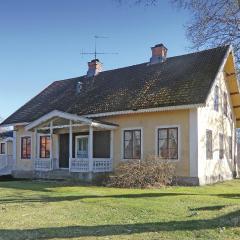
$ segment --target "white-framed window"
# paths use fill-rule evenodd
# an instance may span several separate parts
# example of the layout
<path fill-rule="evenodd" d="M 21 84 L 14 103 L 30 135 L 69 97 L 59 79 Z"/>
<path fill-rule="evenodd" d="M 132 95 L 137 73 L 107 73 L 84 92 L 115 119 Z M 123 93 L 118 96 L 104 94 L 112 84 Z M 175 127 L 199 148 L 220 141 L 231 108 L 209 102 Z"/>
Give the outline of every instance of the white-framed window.
<path fill-rule="evenodd" d="M 232 136 L 229 136 L 228 139 L 229 153 L 229 159 L 232 159 Z"/>
<path fill-rule="evenodd" d="M 219 110 L 219 88 L 217 84 L 214 89 L 214 110 L 217 111 Z"/>
<path fill-rule="evenodd" d="M 228 103 L 227 94 L 228 93 L 224 92 L 223 97 L 223 112 L 226 117 L 228 114 Z"/>
<path fill-rule="evenodd" d="M 212 134 L 212 130 L 207 129 L 206 132 L 206 159 L 213 159 L 213 149 L 212 147 L 213 143 Z"/>
<path fill-rule="evenodd" d="M 162 159 L 173 160 L 179 160 L 179 144 L 180 146 L 179 139 L 179 126 L 160 126 L 162 127 L 158 127 L 156 131 L 157 138 L 156 149 L 157 149 L 156 153 L 158 157 Z"/>
<path fill-rule="evenodd" d="M 51 138 L 49 134 L 40 134 L 38 140 L 39 138 L 38 152 L 39 158 L 44 159 L 48 159 L 50 158 L 51 144 Z"/>
<path fill-rule="evenodd" d="M 223 159 L 224 157 L 224 135 L 221 133 L 219 133 L 219 159 Z"/>
<path fill-rule="evenodd" d="M 122 158 L 125 159 L 141 159 L 142 157 L 142 128 L 131 128 L 127 129 L 123 129 L 123 149 Z"/>
<path fill-rule="evenodd" d="M 81 136 L 76 136 L 75 141 L 75 154 L 76 158 L 82 158 L 87 159 L 88 157 L 88 148 L 89 136 L 87 135 L 83 135 Z"/>
<path fill-rule="evenodd" d="M 1 142 L 0 145 L 0 155 L 2 155 L 6 154 L 6 143 L 5 142 Z"/>
<path fill-rule="evenodd" d="M 20 147 L 21 153 L 21 159 L 31 159 L 31 136 L 22 136 L 21 139 L 21 149 Z"/>

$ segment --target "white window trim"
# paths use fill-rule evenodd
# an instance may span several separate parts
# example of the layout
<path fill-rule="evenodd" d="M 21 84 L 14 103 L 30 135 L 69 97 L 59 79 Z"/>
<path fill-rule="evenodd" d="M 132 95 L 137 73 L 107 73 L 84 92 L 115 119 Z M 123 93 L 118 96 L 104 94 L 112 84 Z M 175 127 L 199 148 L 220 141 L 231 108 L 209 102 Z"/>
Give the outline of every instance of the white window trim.
<path fill-rule="evenodd" d="M 218 158 L 216 158 L 220 161 L 222 161 L 226 159 L 225 157 L 227 156 L 225 156 L 226 152 L 224 145 L 224 143 L 226 139 L 225 134 L 221 133 L 223 132 L 218 132 Z M 223 137 L 223 158 L 220 158 L 220 133 Z"/>
<path fill-rule="evenodd" d="M 125 128 L 121 129 L 121 159 L 122 161 L 137 160 L 142 160 L 143 158 L 143 138 L 144 140 L 143 136 L 144 132 L 143 131 L 143 127 L 133 127 L 129 128 Z M 124 131 L 128 131 L 129 130 L 140 130 L 141 132 L 141 158 L 139 159 L 125 159 L 124 156 Z"/>
<path fill-rule="evenodd" d="M 51 158 L 52 157 L 46 158 L 40 158 L 40 137 L 43 136 L 49 136 L 50 138 L 50 142 L 51 140 L 51 134 L 44 134 L 40 133 L 40 135 L 38 132 L 37 140 L 38 138 L 37 145 L 37 159 L 41 159 L 50 160 Z M 51 145 L 50 147 L 50 157 L 51 155 Z M 50 144 L 52 144 L 51 142 Z"/>
<path fill-rule="evenodd" d="M 160 125 L 155 128 L 155 156 L 158 157 L 158 130 L 164 128 L 177 128 L 178 130 L 178 158 L 176 159 L 164 159 L 164 160 L 172 162 L 177 162 L 181 160 L 181 136 L 180 138 L 181 134 L 181 129 L 180 125 Z"/>
<path fill-rule="evenodd" d="M 212 158 L 207 158 L 207 154 L 205 152 L 206 156 L 206 160 L 208 161 L 212 161 L 214 158 L 214 153 L 213 149 L 214 143 L 213 134 L 213 130 L 208 128 L 206 128 L 205 137 L 205 149 L 207 152 L 207 131 L 211 131 L 212 135 Z"/>
<path fill-rule="evenodd" d="M 220 102 L 220 89 L 218 84 L 215 84 L 213 90 L 214 88 L 213 92 L 214 90 L 213 96 L 214 94 L 213 99 L 213 109 L 215 112 L 219 112 L 219 108 L 221 107 Z M 217 86 L 218 90 L 218 108 L 216 111 L 215 106 L 215 99 L 216 95 L 215 92 L 216 94 L 215 90 Z"/>
<path fill-rule="evenodd" d="M 20 160 L 28 160 L 32 160 L 33 153 L 32 148 L 32 135 L 30 134 L 23 134 L 25 135 L 20 135 L 20 144 L 19 142 L 20 146 L 20 150 L 19 148 L 20 152 L 19 150 L 20 153 L 20 157 L 19 155 Z M 30 146 L 31 152 L 31 157 L 29 159 L 27 158 L 22 158 L 22 151 L 21 153 L 22 147 L 22 138 L 24 138 L 25 137 L 30 137 L 31 141 L 31 148 Z"/>
<path fill-rule="evenodd" d="M 4 152 L 4 154 L 0 152 L 0 156 L 3 156 L 7 155 L 7 142 L 3 141 L 0 141 L 0 144 L 5 144 L 4 147 L 5 154 Z"/>
<path fill-rule="evenodd" d="M 234 156 L 233 151 L 233 137 L 229 135 L 229 136 L 226 137 L 228 138 L 227 141 L 228 141 L 230 137 L 232 141 L 231 142 L 231 147 L 232 147 L 231 151 L 232 149 L 231 154 L 231 159 L 230 156 L 230 150 L 229 152 L 230 148 L 229 141 L 228 144 L 228 153 L 229 157 L 228 155 L 229 160 L 233 160 L 233 154 Z"/>
<path fill-rule="evenodd" d="M 77 144 L 77 140 L 83 138 L 87 138 L 88 140 L 88 158 L 83 158 L 83 160 L 88 160 L 89 158 L 89 135 L 79 135 L 75 137 L 75 157 L 77 160 L 77 149 L 78 145 Z"/>

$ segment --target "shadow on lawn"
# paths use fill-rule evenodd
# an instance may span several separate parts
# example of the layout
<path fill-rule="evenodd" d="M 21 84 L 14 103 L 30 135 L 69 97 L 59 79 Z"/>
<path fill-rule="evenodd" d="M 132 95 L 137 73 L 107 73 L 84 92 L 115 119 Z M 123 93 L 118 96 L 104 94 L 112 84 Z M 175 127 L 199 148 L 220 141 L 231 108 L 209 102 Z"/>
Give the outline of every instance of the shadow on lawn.
<path fill-rule="evenodd" d="M 180 196 L 189 195 L 193 195 L 195 194 L 175 193 L 141 193 L 137 194 L 128 194 L 108 195 L 88 195 L 68 196 L 57 196 L 53 197 L 47 196 L 43 196 L 35 198 L 27 198 L 23 197 L 19 198 L 1 198 L 0 200 L 0 204 L 14 203 L 18 203 L 31 202 L 29 203 L 36 202 L 54 202 L 69 201 L 73 201 L 85 199 L 106 198 L 120 198 L 118 199 L 124 198 L 128 198 L 126 199 L 133 198 L 152 198 L 157 197 L 155 198 L 161 197 L 170 196 Z"/>
<path fill-rule="evenodd" d="M 194 211 L 213 211 L 220 210 L 226 207 L 226 205 L 219 205 L 215 206 L 209 206 L 196 208 L 192 208 L 189 210 Z"/>
<path fill-rule="evenodd" d="M 109 225 L 87 226 L 80 226 L 58 227 L 47 228 L 29 229 L 22 230 L 20 229 L 16 229 L 0 230 L 0 239 L 16 239 L 21 240 L 30 239 L 28 240 L 39 239 L 73 238 L 75 237 L 95 237 L 115 235 L 129 235 L 137 233 L 158 232 L 164 231 L 168 232 L 173 231 L 190 231 L 197 230 L 216 229 L 222 227 L 240 227 L 240 210 L 238 210 L 233 212 L 214 219 L 199 220 L 181 221 L 158 222 L 142 223 L 118 225 Z"/>
<path fill-rule="evenodd" d="M 26 180 L 18 179 L 14 179 L 11 181 L 0 181 L 0 188 L 14 189 L 19 190 L 24 190 L 40 192 L 50 192 L 54 191 L 54 188 L 63 187 L 67 187 L 84 186 L 88 186 L 87 184 L 63 181 L 59 180 L 58 181 L 44 180 Z"/>

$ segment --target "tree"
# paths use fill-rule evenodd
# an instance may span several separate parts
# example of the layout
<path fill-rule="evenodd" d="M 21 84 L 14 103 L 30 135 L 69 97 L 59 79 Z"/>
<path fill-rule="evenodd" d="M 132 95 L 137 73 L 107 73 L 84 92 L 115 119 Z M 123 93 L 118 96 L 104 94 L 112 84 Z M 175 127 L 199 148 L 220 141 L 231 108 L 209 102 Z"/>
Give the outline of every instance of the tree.
<path fill-rule="evenodd" d="M 238 66 L 240 66 L 240 9 L 237 0 L 171 0 L 175 6 L 189 10 L 192 16 L 190 21 L 186 25 L 186 33 L 188 38 L 192 43 L 192 48 L 196 49 L 200 49 L 208 47 L 215 47 L 221 45 L 232 44 L 234 47 L 236 59 Z"/>
<path fill-rule="evenodd" d="M 240 4 L 240 0 L 169 0 L 174 6 L 180 9 L 185 9 L 190 12 L 191 18 L 186 24 L 186 32 L 187 38 L 191 41 L 192 45 L 191 48 L 194 49 L 199 50 L 210 47 L 215 47 L 221 45 L 232 44 L 234 48 L 235 52 L 236 60 L 238 66 L 240 69 Z M 162 3 L 160 0 L 133 0 L 130 2 L 137 4 L 150 5 L 154 5 Z M 118 1 L 122 2 L 125 0 L 120 0 Z"/>

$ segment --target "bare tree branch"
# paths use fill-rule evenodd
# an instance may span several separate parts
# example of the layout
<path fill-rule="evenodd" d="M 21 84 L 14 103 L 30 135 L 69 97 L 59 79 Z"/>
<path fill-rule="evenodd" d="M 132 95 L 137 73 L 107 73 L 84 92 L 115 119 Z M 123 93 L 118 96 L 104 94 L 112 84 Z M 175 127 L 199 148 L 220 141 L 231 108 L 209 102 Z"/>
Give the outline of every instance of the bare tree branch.
<path fill-rule="evenodd" d="M 240 11 L 239 6 L 237 0 L 171 0 L 174 6 L 186 9 L 190 11 L 192 16 L 190 21 L 186 25 L 186 33 L 187 37 L 192 43 L 192 48 L 200 50 L 206 47 L 214 47 L 227 44 L 232 44 L 235 50 L 236 59 L 238 67 L 240 67 Z"/>

